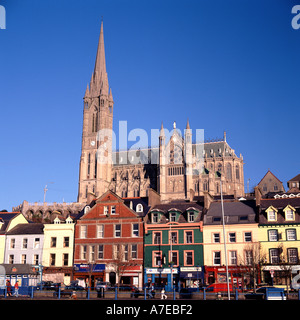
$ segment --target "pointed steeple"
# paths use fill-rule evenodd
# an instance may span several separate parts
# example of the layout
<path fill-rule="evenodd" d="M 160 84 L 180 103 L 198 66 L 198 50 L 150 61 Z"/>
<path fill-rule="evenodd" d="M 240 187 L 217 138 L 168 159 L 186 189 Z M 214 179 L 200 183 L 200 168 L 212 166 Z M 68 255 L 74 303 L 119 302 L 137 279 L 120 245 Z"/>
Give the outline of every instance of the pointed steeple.
<path fill-rule="evenodd" d="M 160 137 L 165 136 L 163 124 L 163 121 L 161 124 L 160 135 Z"/>
<path fill-rule="evenodd" d="M 103 21 L 101 21 L 101 27 L 99 39 L 97 52 L 94 70 L 91 80 L 90 87 L 90 93 L 91 91 L 93 97 L 101 95 L 105 95 L 108 96 L 109 92 L 109 87 L 107 74 L 106 70 L 105 53 L 104 40 L 103 25 Z"/>
<path fill-rule="evenodd" d="M 87 83 L 87 87 L 85 93 L 84 98 L 89 97 L 89 86 Z"/>
<path fill-rule="evenodd" d="M 187 123 L 186 128 L 187 130 L 190 129 L 189 119 L 187 119 Z"/>

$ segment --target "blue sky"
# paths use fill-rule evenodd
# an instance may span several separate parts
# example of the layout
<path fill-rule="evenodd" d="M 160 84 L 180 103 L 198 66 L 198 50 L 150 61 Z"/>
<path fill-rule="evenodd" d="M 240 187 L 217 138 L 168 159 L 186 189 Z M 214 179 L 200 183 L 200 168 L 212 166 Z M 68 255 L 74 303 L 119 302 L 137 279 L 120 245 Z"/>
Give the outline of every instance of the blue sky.
<path fill-rule="evenodd" d="M 76 201 L 77 195 L 82 123 L 82 98 L 93 71 L 102 15 L 104 22 L 104 35 L 108 76 L 114 99 L 114 124 L 116 131 L 119 120 L 128 120 L 128 130 L 141 127 L 149 132 L 153 128 L 159 128 L 162 120 L 171 131 L 173 121 L 177 121 L 177 127 L 183 130 L 189 117 L 191 129 L 205 129 L 205 139 L 221 137 L 226 129 L 228 144 L 244 157 L 245 184 L 250 177 L 250 187 L 255 186 L 269 169 L 284 183 L 299 173 L 299 118 L 300 30 L 291 28 L 292 10 L 297 1 L 277 0 L 227 0 L 150 0 L 90 0 L 86 1 L 10 0 L 0 2 L 6 9 L 7 30 L 0 30 L 0 106 L 1 110 L 0 167 L 0 209 L 10 209 L 26 200 L 30 202 L 43 201 L 43 187 L 48 184 L 47 201 L 68 202 Z"/>

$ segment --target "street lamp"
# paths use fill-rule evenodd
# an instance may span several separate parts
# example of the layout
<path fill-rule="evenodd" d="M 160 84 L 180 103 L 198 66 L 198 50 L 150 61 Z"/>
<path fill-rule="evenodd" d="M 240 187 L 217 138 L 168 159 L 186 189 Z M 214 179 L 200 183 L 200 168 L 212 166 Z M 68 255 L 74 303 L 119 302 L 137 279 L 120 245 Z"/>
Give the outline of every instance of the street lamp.
<path fill-rule="evenodd" d="M 220 177 L 220 186 L 221 204 L 222 218 L 223 230 L 224 248 L 225 252 L 226 274 L 227 282 L 227 286 L 228 300 L 230 300 L 230 296 L 229 279 L 228 265 L 227 256 L 226 242 L 225 227 L 225 223 L 224 210 L 223 195 L 222 188 L 222 184 L 221 173 L 219 172 L 217 172 L 217 176 Z"/>
<path fill-rule="evenodd" d="M 170 249 L 170 258 L 172 260 L 168 263 L 170 263 L 171 277 L 171 289 L 173 292 L 173 270 L 172 265 L 173 267 L 173 260 L 172 262 L 173 257 L 172 252 L 172 232 L 171 234 L 172 226 L 171 221 L 168 219 L 165 220 L 168 222 L 169 222 L 169 233 Z"/>

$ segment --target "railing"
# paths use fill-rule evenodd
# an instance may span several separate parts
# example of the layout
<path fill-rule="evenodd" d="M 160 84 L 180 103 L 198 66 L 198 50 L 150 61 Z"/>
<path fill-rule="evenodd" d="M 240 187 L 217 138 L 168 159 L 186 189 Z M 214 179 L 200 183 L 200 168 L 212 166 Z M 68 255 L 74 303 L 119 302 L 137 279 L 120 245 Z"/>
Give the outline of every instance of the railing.
<path fill-rule="evenodd" d="M 42 289 L 36 286 L 20 286 L 17 294 L 14 287 L 9 288 L 5 287 L 0 289 L 0 299 L 16 299 L 20 298 L 25 299 L 44 299 L 42 300 L 61 299 L 90 300 L 90 299 L 113 300 L 197 300 L 228 300 L 227 292 L 211 292 L 204 289 L 197 291 L 191 291 L 188 289 L 182 289 L 178 292 L 174 290 L 172 291 L 149 290 L 148 288 L 135 288 L 131 290 L 126 287 L 119 287 L 109 288 L 106 290 L 102 288 L 95 289 L 90 287 L 79 290 L 67 289 L 60 288 L 50 290 Z M 289 293 L 268 291 L 268 288 L 265 293 L 254 295 L 250 300 L 300 300 L 300 290 L 289 291 Z M 249 292 L 239 292 L 239 290 L 235 290 L 230 292 L 230 300 L 249 300 Z"/>

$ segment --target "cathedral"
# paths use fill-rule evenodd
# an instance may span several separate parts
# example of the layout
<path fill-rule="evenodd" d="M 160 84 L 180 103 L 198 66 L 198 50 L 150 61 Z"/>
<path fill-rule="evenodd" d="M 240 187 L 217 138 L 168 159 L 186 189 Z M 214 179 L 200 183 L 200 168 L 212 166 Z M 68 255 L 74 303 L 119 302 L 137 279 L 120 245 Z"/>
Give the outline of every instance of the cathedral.
<path fill-rule="evenodd" d="M 90 82 L 87 86 L 83 100 L 83 117 L 82 146 L 79 172 L 78 203 L 86 203 L 89 194 L 93 194 L 98 197 L 110 189 L 122 198 L 133 197 L 146 197 L 151 189 L 159 194 L 161 202 L 166 202 L 178 199 L 190 199 L 196 196 L 202 196 L 206 191 L 215 196 L 220 195 L 221 182 L 223 194 L 238 197 L 244 196 L 244 186 L 243 159 L 242 154 L 238 157 L 226 141 L 226 132 L 222 139 L 210 141 L 199 141 L 193 142 L 193 134 L 188 120 L 183 134 L 177 129 L 175 121 L 170 135 L 165 134 L 166 128 L 161 124 L 157 147 L 151 147 L 143 149 L 119 151 L 113 151 L 113 124 L 114 102 L 108 79 L 106 68 L 103 27 L 102 21 L 94 70 L 92 74 Z"/>

